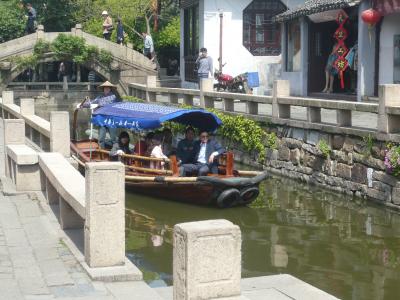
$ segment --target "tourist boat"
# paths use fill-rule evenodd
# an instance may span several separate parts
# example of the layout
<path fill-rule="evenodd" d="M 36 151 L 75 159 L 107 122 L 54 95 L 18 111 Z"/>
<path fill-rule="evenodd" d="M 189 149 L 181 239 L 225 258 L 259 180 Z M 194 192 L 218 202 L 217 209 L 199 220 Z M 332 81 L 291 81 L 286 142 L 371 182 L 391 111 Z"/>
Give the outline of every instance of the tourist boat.
<path fill-rule="evenodd" d="M 125 180 L 127 189 L 143 194 L 159 198 L 168 199 L 189 203 L 216 206 L 222 208 L 226 208 L 235 206 L 248 205 L 256 199 L 259 193 L 259 185 L 267 176 L 266 172 L 248 171 L 235 170 L 233 152 L 228 152 L 220 156 L 219 174 L 210 174 L 206 176 L 190 177 L 179 177 L 179 169 L 175 155 L 168 159 L 169 168 L 165 170 L 153 169 L 149 168 L 149 161 L 166 161 L 162 159 L 135 155 L 122 155 L 121 160 L 126 166 Z M 176 122 L 212 132 L 216 130 L 222 123 L 220 119 L 212 113 L 201 109 L 185 109 L 155 104 L 127 102 L 120 102 L 101 107 L 93 112 L 91 121 L 93 125 L 123 128 L 137 132 L 157 129 L 165 122 Z M 73 156 L 82 168 L 86 162 L 95 161 L 111 161 L 109 151 L 100 148 L 96 140 L 76 140 L 75 135 L 71 143 L 71 149 Z M 76 131 L 77 110 L 74 115 L 74 134 Z"/>

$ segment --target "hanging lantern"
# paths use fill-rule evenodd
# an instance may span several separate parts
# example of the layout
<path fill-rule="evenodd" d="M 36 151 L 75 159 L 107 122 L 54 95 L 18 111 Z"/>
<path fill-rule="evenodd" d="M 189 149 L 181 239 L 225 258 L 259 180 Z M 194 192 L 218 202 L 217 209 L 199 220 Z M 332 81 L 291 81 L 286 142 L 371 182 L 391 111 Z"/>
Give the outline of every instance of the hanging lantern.
<path fill-rule="evenodd" d="M 378 23 L 380 20 L 382 16 L 380 12 L 372 8 L 370 8 L 370 9 L 363 11 L 361 15 L 362 20 L 370 27 L 371 27 Z"/>

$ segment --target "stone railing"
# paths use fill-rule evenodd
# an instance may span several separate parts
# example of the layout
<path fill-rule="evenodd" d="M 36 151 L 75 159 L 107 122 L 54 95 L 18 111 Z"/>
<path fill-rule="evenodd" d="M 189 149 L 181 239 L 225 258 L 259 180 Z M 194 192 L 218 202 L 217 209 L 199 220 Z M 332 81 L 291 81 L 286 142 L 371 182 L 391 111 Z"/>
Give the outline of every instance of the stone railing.
<path fill-rule="evenodd" d="M 24 90 L 24 91 L 28 90 L 63 91 L 75 90 L 82 91 L 91 91 L 96 87 L 102 84 L 102 82 L 70 82 L 67 81 L 63 82 L 12 82 L 7 85 L 10 90 Z"/>
<path fill-rule="evenodd" d="M 338 133 L 361 136 L 371 135 L 379 140 L 400 142 L 400 85 L 381 85 L 379 91 L 379 103 L 365 103 L 297 97 L 290 96 L 290 87 L 288 81 L 279 80 L 274 82 L 273 96 L 260 96 L 213 91 L 213 79 L 203 79 L 200 85 L 200 90 L 156 87 L 156 79 L 152 76 L 148 76 L 146 84 L 130 83 L 129 88 L 129 94 L 136 97 L 149 102 L 165 102 L 173 104 L 183 103 L 183 104 L 199 106 L 203 108 L 215 108 L 228 113 L 239 113 L 253 119 L 279 125 L 286 125 L 292 127 L 320 130 L 332 133 Z"/>

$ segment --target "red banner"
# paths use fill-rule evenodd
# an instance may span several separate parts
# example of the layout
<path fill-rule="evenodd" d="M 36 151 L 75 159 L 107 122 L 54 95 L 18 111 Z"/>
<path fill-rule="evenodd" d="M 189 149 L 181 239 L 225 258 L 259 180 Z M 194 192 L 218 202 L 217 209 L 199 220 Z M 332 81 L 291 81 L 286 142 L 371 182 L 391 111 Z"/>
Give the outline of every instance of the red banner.
<path fill-rule="evenodd" d="M 334 67 L 338 72 L 342 90 L 345 87 L 344 82 L 344 71 L 348 68 L 348 63 L 346 59 L 345 60 L 345 56 L 348 52 L 348 49 L 345 44 L 345 40 L 348 38 L 348 33 L 344 26 L 348 19 L 348 15 L 342 9 L 338 15 L 336 20 L 339 25 L 338 29 L 335 31 L 334 36 L 337 41 L 337 46 L 335 52 L 338 57 L 334 63 Z"/>
<path fill-rule="evenodd" d="M 383 16 L 391 14 L 400 12 L 400 0 L 374 0 L 374 8 L 382 14 Z"/>

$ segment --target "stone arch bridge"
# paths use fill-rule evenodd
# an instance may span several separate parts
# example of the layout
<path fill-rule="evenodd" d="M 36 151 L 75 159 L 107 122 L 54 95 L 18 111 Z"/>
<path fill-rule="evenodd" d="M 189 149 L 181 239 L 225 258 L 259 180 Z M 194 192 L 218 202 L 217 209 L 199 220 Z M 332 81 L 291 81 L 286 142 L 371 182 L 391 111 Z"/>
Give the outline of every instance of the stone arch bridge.
<path fill-rule="evenodd" d="M 102 39 L 82 31 L 82 26 L 79 24 L 69 32 L 62 32 L 66 34 L 83 37 L 88 45 L 92 45 L 111 52 L 113 59 L 110 67 L 106 67 L 96 61 L 85 66 L 93 70 L 103 77 L 117 85 L 120 94 L 128 94 L 128 84 L 133 82 L 140 83 L 145 83 L 147 75 L 156 75 L 158 71 L 155 71 L 156 66 L 150 60 L 140 53 L 130 48 L 116 44 L 116 43 Z M 12 62 L 12 57 L 32 54 L 36 42 L 40 39 L 51 42 L 61 33 L 57 32 L 44 32 L 43 26 L 39 26 L 37 32 L 23 37 L 0 44 L 0 92 L 6 88 L 21 72 Z M 49 58 L 44 61 L 48 62 Z"/>

